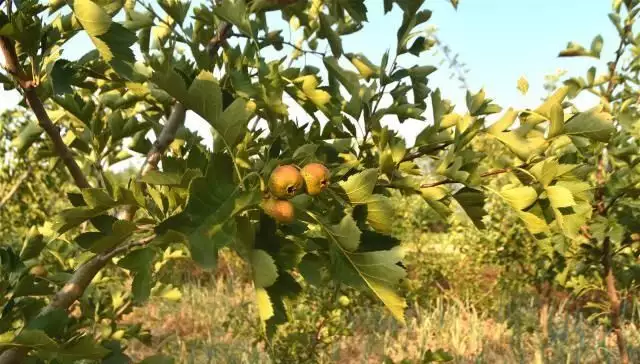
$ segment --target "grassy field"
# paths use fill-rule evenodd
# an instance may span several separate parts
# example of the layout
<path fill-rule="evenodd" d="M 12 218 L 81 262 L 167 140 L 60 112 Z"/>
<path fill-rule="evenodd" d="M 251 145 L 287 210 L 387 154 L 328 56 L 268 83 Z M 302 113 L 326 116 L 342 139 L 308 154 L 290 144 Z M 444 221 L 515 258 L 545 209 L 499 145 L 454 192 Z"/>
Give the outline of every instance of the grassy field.
<path fill-rule="evenodd" d="M 591 323 L 578 312 L 569 311 L 570 297 L 559 302 L 551 308 L 548 340 L 543 340 L 538 329 L 537 303 L 533 296 L 525 294 L 504 301 L 496 290 L 496 273 L 490 270 L 480 279 L 465 286 L 486 291 L 484 295 L 462 292 L 458 286 L 477 274 L 455 249 L 444 249 L 433 244 L 452 270 L 460 272 L 456 282 L 449 281 L 446 288 L 413 272 L 413 283 L 409 288 L 410 306 L 407 312 L 407 326 L 401 326 L 375 301 L 345 289 L 340 292 L 359 304 L 334 303 L 330 289 L 315 289 L 290 304 L 291 314 L 298 322 L 282 326 L 269 343 L 264 339 L 253 301 L 253 291 L 243 268 L 224 269 L 209 280 L 191 278 L 178 302 L 155 299 L 123 318 L 127 323 L 140 323 L 152 333 L 153 339 L 150 345 L 134 342 L 130 343 L 129 352 L 137 359 L 157 353 L 171 354 L 181 363 L 297 363 L 301 362 L 338 363 L 421 363 L 429 350 L 436 355 L 439 349 L 449 353 L 455 363 L 617 363 L 617 352 L 612 335 L 601 326 Z M 639 311 L 632 315 L 634 324 L 625 326 L 632 362 L 640 363 L 640 330 L 638 323 Z M 436 251 L 422 248 L 415 250 L 414 259 L 435 259 Z"/>

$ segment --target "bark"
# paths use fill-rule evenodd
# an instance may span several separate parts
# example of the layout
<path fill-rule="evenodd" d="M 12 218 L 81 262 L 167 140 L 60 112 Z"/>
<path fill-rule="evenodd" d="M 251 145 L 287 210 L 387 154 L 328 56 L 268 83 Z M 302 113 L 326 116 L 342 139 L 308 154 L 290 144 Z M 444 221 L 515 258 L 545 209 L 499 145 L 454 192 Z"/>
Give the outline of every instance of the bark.
<path fill-rule="evenodd" d="M 548 327 L 550 306 L 551 300 L 551 286 L 547 281 L 538 287 L 538 292 L 540 296 L 540 300 L 539 323 L 543 341 L 546 345 L 549 337 L 549 331 Z"/>
<path fill-rule="evenodd" d="M 619 296 L 615 284 L 615 279 L 612 267 L 613 259 L 610 239 L 607 237 L 604 242 L 603 253 L 603 272 L 605 280 L 607 295 L 609 301 L 610 311 L 610 317 L 612 330 L 615 335 L 621 363 L 624 364 L 630 364 L 630 359 L 626 347 L 626 340 L 621 325 L 621 305 Z"/>
<path fill-rule="evenodd" d="M 29 169 L 22 174 L 14 185 L 8 192 L 0 201 L 0 209 L 4 208 L 3 207 L 11 198 L 18 190 L 27 177 L 28 177 L 32 170 L 30 167 Z"/>
<path fill-rule="evenodd" d="M 83 172 L 75 160 L 71 151 L 64 142 L 57 128 L 49 117 L 42 102 L 38 96 L 36 90 L 37 85 L 26 77 L 18 62 L 18 58 L 12 41 L 6 37 L 0 36 L 0 47 L 5 59 L 5 69 L 17 79 L 23 92 L 23 96 L 36 117 L 40 125 L 48 135 L 52 142 L 56 153 L 61 159 L 74 180 L 76 185 L 80 188 L 89 188 L 90 186 Z"/>

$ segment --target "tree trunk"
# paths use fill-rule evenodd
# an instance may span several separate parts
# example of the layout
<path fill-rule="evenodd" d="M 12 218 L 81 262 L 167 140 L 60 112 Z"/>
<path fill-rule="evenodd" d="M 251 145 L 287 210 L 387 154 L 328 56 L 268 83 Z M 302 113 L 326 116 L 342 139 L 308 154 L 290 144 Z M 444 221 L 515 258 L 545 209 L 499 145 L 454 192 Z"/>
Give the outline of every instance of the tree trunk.
<path fill-rule="evenodd" d="M 624 334 L 622 330 L 620 316 L 621 306 L 619 296 L 615 284 L 615 279 L 612 268 L 612 255 L 610 238 L 606 237 L 604 240 L 603 251 L 603 271 L 610 308 L 610 316 L 612 328 L 616 338 L 621 364 L 630 364 L 629 356 L 626 348 L 626 344 Z"/>
<path fill-rule="evenodd" d="M 542 335 L 542 340 L 545 345 L 548 341 L 549 333 L 548 327 L 550 304 L 551 286 L 548 282 L 544 282 L 538 290 L 540 297 L 541 301 L 539 315 L 539 322 L 540 328 Z"/>

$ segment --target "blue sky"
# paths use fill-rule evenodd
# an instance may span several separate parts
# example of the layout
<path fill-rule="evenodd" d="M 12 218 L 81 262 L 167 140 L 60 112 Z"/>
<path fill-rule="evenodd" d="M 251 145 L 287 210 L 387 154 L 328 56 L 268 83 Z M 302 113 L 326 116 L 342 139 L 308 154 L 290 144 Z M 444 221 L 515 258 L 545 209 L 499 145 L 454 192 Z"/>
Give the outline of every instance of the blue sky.
<path fill-rule="evenodd" d="M 610 59 L 616 47 L 615 30 L 607 18 L 607 13 L 611 11 L 611 2 L 606 0 L 461 0 L 457 11 L 445 0 L 426 0 L 426 8 L 433 10 L 433 16 L 425 26 L 437 26 L 439 39 L 451 48 L 467 66 L 469 71 L 466 76 L 469 86 L 474 92 L 484 87 L 488 97 L 494 98 L 499 105 L 520 109 L 537 106 L 546 93 L 543 88 L 544 76 L 555 72 L 559 69 L 567 70 L 569 75 L 584 75 L 589 66 L 598 65 L 598 73 L 605 72 L 604 62 L 590 59 L 557 58 L 558 52 L 563 49 L 568 41 L 575 41 L 588 48 L 595 35 L 602 34 L 605 39 L 603 58 Z M 369 22 L 361 32 L 344 37 L 343 48 L 350 52 L 362 52 L 377 64 L 386 49 L 394 49 L 396 42 L 396 30 L 401 21 L 401 13 L 397 7 L 389 14 L 383 15 L 382 0 L 367 0 L 369 8 Z M 464 90 L 460 89 L 460 82 L 455 79 L 449 79 L 450 72 L 444 63 L 430 78 L 429 88 L 440 88 L 445 97 L 464 107 Z M 65 58 L 76 58 L 91 49 L 92 45 L 85 35 L 81 35 L 68 44 Z M 410 121 L 401 125 L 390 121 L 391 126 L 399 131 L 412 142 L 415 135 L 425 126 L 424 122 Z M 400 62 L 406 64 L 437 65 L 442 58 L 429 52 L 418 58 L 408 55 Z M 201 135 L 210 140 L 207 128 L 203 121 L 191 114 L 186 126 L 196 129 Z M 0 108 L 13 106 L 19 101 L 15 92 L 0 98 Z M 531 85 L 527 95 L 522 95 L 516 88 L 518 79 L 524 75 Z M 286 39 L 289 31 L 283 31 Z"/>

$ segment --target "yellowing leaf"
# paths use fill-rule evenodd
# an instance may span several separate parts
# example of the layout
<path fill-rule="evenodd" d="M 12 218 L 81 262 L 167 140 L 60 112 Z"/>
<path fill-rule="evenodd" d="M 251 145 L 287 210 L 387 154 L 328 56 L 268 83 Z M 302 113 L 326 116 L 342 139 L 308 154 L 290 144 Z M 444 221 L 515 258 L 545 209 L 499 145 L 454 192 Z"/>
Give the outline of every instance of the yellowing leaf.
<path fill-rule="evenodd" d="M 521 187 L 513 188 L 501 191 L 500 194 L 511 206 L 518 210 L 523 210 L 532 205 L 536 201 L 538 196 L 534 188 L 527 186 L 523 186 Z"/>
<path fill-rule="evenodd" d="M 533 213 L 520 211 L 518 215 L 525 224 L 527 228 L 532 234 L 536 234 L 545 233 L 549 231 L 549 227 L 546 221 L 535 215 Z"/>
<path fill-rule="evenodd" d="M 318 81 L 316 77 L 312 75 L 307 75 L 298 78 L 293 81 L 297 83 L 301 82 L 302 84 L 301 88 L 305 96 L 318 107 L 322 107 L 329 102 L 331 97 L 329 93 L 325 91 L 317 89 Z"/>
<path fill-rule="evenodd" d="M 344 191 L 346 193 L 349 200 L 352 204 L 366 204 L 373 192 L 373 190 L 377 181 L 378 173 L 377 169 L 368 169 L 351 176 L 345 181 L 340 181 L 339 185 Z"/>
<path fill-rule="evenodd" d="M 576 203 L 570 190 L 564 187 L 560 186 L 554 185 L 545 188 L 552 207 L 557 209 L 567 207 L 574 206 Z"/>
<path fill-rule="evenodd" d="M 367 203 L 367 222 L 376 230 L 380 232 L 389 234 L 392 230 L 393 218 L 393 206 L 390 199 L 382 195 L 373 195 L 371 199 Z"/>
<path fill-rule="evenodd" d="M 488 132 L 492 134 L 496 134 L 501 132 L 509 128 L 514 123 L 518 116 L 519 112 L 514 110 L 513 108 L 509 108 L 500 119 L 493 124 L 488 128 Z"/>
<path fill-rule="evenodd" d="M 529 84 L 527 80 L 523 75 L 518 81 L 517 84 L 517 89 L 524 95 L 526 95 L 529 89 Z"/>
<path fill-rule="evenodd" d="M 97 4 L 90 0 L 75 0 L 73 4 L 74 9 L 73 10 L 75 16 L 85 30 L 90 36 L 95 37 L 105 34 L 108 30 L 112 21 L 110 16 Z"/>
<path fill-rule="evenodd" d="M 256 288 L 256 301 L 258 308 L 259 315 L 262 321 L 264 322 L 274 316 L 274 310 L 269 296 L 267 292 L 264 288 Z"/>

